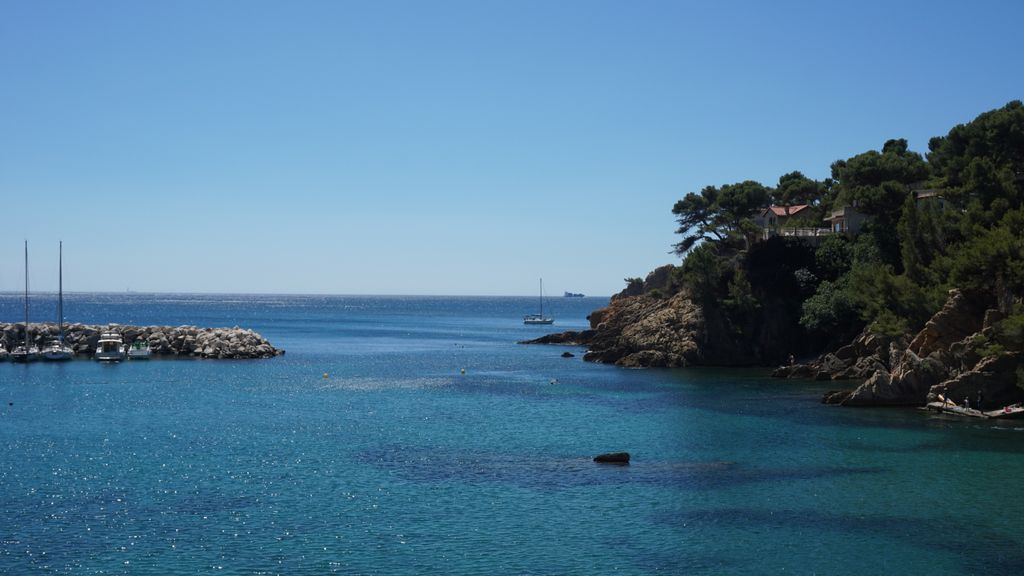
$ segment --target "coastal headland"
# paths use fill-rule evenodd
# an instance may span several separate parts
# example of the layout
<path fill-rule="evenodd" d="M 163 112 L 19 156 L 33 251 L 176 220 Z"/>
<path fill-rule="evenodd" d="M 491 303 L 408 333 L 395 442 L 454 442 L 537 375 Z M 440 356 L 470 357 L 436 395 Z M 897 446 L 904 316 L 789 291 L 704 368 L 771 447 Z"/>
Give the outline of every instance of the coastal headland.
<path fill-rule="evenodd" d="M 903 336 L 876 334 L 868 327 L 849 343 L 804 363 L 778 361 L 774 377 L 850 382 L 846 388 L 827 393 L 822 402 L 847 406 L 920 406 L 943 398 L 978 409 L 990 410 L 1024 402 L 1024 390 L 1017 381 L 1024 368 L 1024 353 L 992 346 L 1007 315 L 999 311 L 989 293 L 952 289 L 943 307 L 931 317 L 919 331 Z M 749 334 L 741 344 L 715 334 L 720 310 L 695 304 L 684 292 L 668 298 L 651 295 L 664 273 L 655 271 L 645 280 L 646 289 L 616 295 L 608 307 L 590 313 L 591 329 L 552 334 L 521 343 L 588 346 L 584 360 L 633 368 L 704 366 L 769 366 L 794 338 L 778 338 L 778 327 Z"/>
<path fill-rule="evenodd" d="M 673 206 L 682 240 L 673 247 L 681 262 L 660 267 L 643 278 L 626 278 L 626 286 L 605 308 L 590 313 L 590 330 L 549 335 L 526 343 L 569 344 L 589 347 L 583 359 L 626 367 L 742 366 L 778 367 L 775 377 L 854 382 L 825 396 L 824 402 L 849 406 L 919 406 L 934 402 L 951 403 L 977 411 L 1011 408 L 1024 402 L 1024 189 L 1024 102 L 1014 101 L 930 140 L 927 156 L 909 150 L 906 139 L 888 139 L 881 148 L 832 162 L 828 180 L 813 180 L 796 171 L 782 175 L 774 187 L 749 180 L 691 191 Z"/>
<path fill-rule="evenodd" d="M 193 326 L 137 326 L 113 324 L 107 325 L 89 325 L 73 323 L 64 325 L 64 340 L 75 352 L 77 356 L 92 356 L 102 332 L 118 332 L 127 346 L 137 341 L 148 341 L 153 356 L 216 359 L 247 359 L 270 358 L 284 354 L 284 350 L 275 347 L 255 331 L 238 327 L 226 328 L 205 328 Z M 25 337 L 25 323 L 0 323 L 0 345 L 9 350 L 22 343 Z M 30 338 L 39 348 L 58 337 L 58 329 L 55 323 L 40 324 L 32 323 L 30 327 Z"/>

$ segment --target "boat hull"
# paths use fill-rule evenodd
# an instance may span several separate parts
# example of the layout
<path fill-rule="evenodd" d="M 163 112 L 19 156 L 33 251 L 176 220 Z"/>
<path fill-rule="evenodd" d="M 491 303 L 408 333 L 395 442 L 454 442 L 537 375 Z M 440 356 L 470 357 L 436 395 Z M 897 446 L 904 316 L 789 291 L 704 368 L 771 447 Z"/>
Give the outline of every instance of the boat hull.
<path fill-rule="evenodd" d="M 120 335 L 116 333 L 106 333 L 101 336 L 94 354 L 94 359 L 101 362 L 118 362 L 124 359 L 126 355 L 126 348 Z"/>
<path fill-rule="evenodd" d="M 549 325 L 553 324 L 554 320 L 552 319 L 524 319 L 524 324 L 529 325 Z"/>
<path fill-rule="evenodd" d="M 39 359 L 40 355 L 37 349 L 34 348 L 27 351 L 23 349 L 17 349 L 10 353 L 10 361 L 17 363 L 26 363 L 35 361 Z"/>
<path fill-rule="evenodd" d="M 64 361 L 71 360 L 74 354 L 73 350 L 68 346 L 57 344 L 55 344 L 46 348 L 42 351 L 42 359 L 46 361 Z"/>
<path fill-rule="evenodd" d="M 116 352 L 103 352 L 97 351 L 94 356 L 94 360 L 101 362 L 121 362 L 124 358 L 124 354 L 118 351 Z"/>

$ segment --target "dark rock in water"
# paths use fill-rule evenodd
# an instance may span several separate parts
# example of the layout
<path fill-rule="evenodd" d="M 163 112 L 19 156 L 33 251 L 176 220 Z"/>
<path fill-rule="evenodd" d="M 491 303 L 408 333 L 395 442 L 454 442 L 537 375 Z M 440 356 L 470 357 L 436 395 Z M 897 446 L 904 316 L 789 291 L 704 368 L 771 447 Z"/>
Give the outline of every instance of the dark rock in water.
<path fill-rule="evenodd" d="M 566 358 L 571 358 L 576 356 L 573 353 L 569 352 L 563 352 L 561 355 L 561 357 Z"/>
<path fill-rule="evenodd" d="M 834 404 L 836 405 L 841 404 L 852 394 L 853 390 L 838 390 L 834 391 L 829 391 L 824 394 L 821 401 L 824 404 Z"/>
<path fill-rule="evenodd" d="M 594 334 L 594 330 L 586 330 L 582 331 L 568 331 L 560 333 L 550 334 L 535 339 L 517 342 L 520 344 L 546 344 L 569 345 L 576 346 L 581 345 L 585 345 Z"/>
<path fill-rule="evenodd" d="M 616 453 L 607 453 L 598 455 L 593 458 L 593 461 L 599 463 L 625 464 L 629 464 L 630 456 L 628 452 L 620 452 Z"/>

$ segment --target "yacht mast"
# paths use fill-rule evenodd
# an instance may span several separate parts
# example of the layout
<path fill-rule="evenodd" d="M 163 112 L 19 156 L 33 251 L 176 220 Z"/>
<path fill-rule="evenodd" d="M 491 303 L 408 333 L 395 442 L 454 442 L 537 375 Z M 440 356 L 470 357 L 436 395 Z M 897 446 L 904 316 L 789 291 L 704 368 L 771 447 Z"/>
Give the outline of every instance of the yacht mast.
<path fill-rule="evenodd" d="M 540 316 L 542 320 L 543 318 L 543 281 L 541 277 L 540 282 L 539 290 L 540 310 Z"/>
<path fill-rule="evenodd" d="M 62 276 L 62 241 L 60 241 L 59 246 L 60 246 L 59 257 L 59 290 L 58 313 L 59 342 L 63 345 L 64 341 L 63 320 L 64 315 L 63 312 Z"/>
<path fill-rule="evenodd" d="M 24 249 L 25 285 L 24 307 L 25 311 L 25 349 L 27 354 L 29 347 L 29 290 L 28 267 L 28 259 L 27 240 L 24 241 Z"/>

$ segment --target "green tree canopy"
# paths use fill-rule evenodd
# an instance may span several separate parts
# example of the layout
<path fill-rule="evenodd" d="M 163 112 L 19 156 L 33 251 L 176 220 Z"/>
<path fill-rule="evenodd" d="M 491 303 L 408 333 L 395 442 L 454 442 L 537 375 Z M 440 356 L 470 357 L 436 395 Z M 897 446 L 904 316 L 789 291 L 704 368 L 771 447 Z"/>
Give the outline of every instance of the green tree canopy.
<path fill-rule="evenodd" d="M 945 197 L 960 209 L 971 209 L 973 222 L 993 223 L 1007 210 L 1019 208 L 1024 200 L 1024 105 L 1019 100 L 1010 102 L 1002 108 L 983 113 L 970 123 L 956 126 L 946 136 L 933 138 L 929 142 L 928 160 L 939 186 L 943 188 Z"/>
<path fill-rule="evenodd" d="M 674 205 L 672 212 L 677 218 L 679 226 L 676 232 L 684 238 L 674 246 L 676 253 L 683 255 L 701 240 L 712 240 L 721 242 L 731 239 L 746 240 L 751 231 L 749 224 L 755 212 L 769 204 L 772 190 L 757 182 L 748 180 L 743 182 L 724 185 L 720 188 L 708 185 L 699 193 L 689 193 Z"/>
<path fill-rule="evenodd" d="M 794 171 L 781 176 L 772 196 L 773 203 L 779 205 L 796 205 L 801 204 L 816 205 L 824 198 L 827 188 L 826 183 L 813 180 L 798 171 Z"/>
<path fill-rule="evenodd" d="M 906 139 L 887 140 L 881 152 L 872 150 L 832 164 L 832 176 L 838 189 L 838 202 L 848 205 L 856 205 L 860 211 L 884 222 L 894 222 L 898 219 L 900 210 L 912 184 L 924 181 L 929 177 L 929 168 L 920 154 L 908 151 Z"/>

